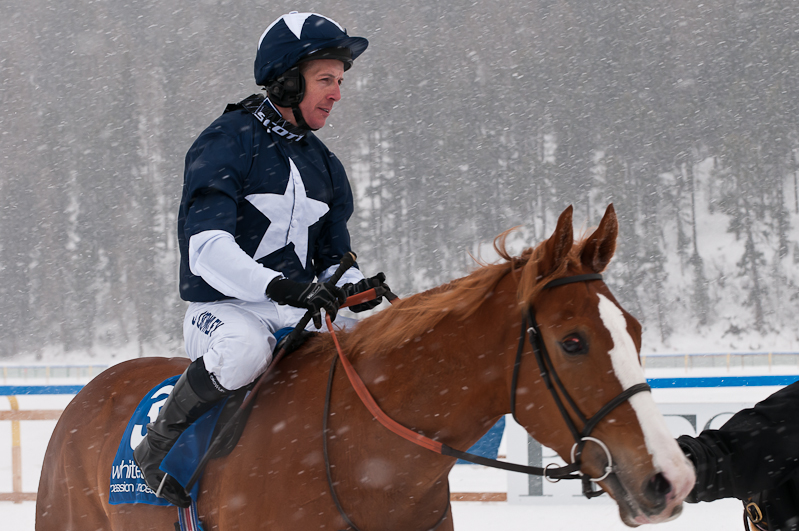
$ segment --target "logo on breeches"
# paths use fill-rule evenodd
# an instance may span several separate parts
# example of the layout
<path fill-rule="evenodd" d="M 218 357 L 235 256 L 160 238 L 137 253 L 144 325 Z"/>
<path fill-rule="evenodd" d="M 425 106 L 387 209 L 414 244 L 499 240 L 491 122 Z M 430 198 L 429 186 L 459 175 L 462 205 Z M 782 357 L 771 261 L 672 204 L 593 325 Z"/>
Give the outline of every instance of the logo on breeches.
<path fill-rule="evenodd" d="M 197 316 L 192 317 L 192 325 L 196 326 L 200 331 L 209 336 L 218 328 L 224 324 L 223 322 L 208 311 L 205 311 Z"/>

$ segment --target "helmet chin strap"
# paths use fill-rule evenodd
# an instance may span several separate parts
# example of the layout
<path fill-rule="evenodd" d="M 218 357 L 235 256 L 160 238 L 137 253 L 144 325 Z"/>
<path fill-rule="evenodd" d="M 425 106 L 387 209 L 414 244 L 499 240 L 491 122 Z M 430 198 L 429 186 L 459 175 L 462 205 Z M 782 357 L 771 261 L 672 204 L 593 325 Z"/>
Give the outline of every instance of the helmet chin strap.
<path fill-rule="evenodd" d="M 308 130 L 313 131 L 319 130 L 313 128 L 309 126 L 305 120 L 299 107 L 299 103 L 291 107 L 296 123 L 297 127 Z"/>

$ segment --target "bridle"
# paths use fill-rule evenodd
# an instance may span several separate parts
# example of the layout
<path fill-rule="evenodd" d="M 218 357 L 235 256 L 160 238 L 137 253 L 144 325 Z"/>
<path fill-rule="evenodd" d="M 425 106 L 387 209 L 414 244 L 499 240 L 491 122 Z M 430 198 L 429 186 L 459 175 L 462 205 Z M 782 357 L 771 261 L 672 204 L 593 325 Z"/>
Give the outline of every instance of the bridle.
<path fill-rule="evenodd" d="M 652 390 L 647 383 L 636 384 L 624 390 L 599 409 L 592 417 L 586 418 L 563 384 L 551 360 L 531 305 L 523 316 L 519 344 L 515 361 L 511 389 L 511 410 L 514 420 L 521 425 L 516 415 L 516 398 L 525 334 L 532 346 L 540 374 L 547 387 L 575 441 L 571 451 L 572 462 L 569 468 L 577 464 L 574 476 L 561 477 L 551 480 L 554 476 L 548 473 L 549 467 L 545 469 L 544 477 L 551 481 L 558 481 L 562 479 L 581 479 L 583 483 L 583 495 L 589 498 L 601 495 L 604 491 L 594 490 L 592 484 L 604 480 L 613 472 L 612 456 L 606 444 L 590 435 L 604 417 L 635 394 Z M 603 449 L 608 461 L 603 476 L 596 478 L 590 478 L 579 471 L 582 452 L 585 444 L 590 441 L 596 443 Z M 543 289 L 550 289 L 567 284 L 597 280 L 602 280 L 602 274 L 595 273 L 570 276 L 553 280 L 546 284 Z M 579 430 L 568 410 L 567 405 L 583 426 L 583 430 Z M 559 467 L 558 472 L 564 472 L 567 467 Z"/>
<path fill-rule="evenodd" d="M 635 394 L 652 390 L 647 383 L 636 384 L 624 390 L 603 406 L 591 418 L 586 418 L 564 386 L 549 356 L 531 305 L 523 314 L 519 341 L 513 370 L 510 401 L 511 413 L 516 421 L 521 425 L 516 416 L 516 398 L 518 390 L 518 380 L 526 337 L 531 344 L 540 373 L 575 441 L 571 451 L 571 463 L 561 467 L 533 467 L 498 461 L 451 448 L 447 445 L 424 436 L 401 425 L 386 415 L 377 404 L 340 347 L 329 317 L 325 318 L 339 355 L 332 359 L 325 402 L 323 428 L 323 452 L 331 496 L 342 517 L 350 528 L 359 531 L 343 509 L 336 494 L 329 461 L 327 435 L 333 377 L 337 361 L 341 362 L 356 393 L 373 416 L 386 428 L 409 441 L 440 454 L 495 468 L 545 477 L 548 481 L 556 482 L 562 479 L 581 479 L 583 483 L 583 493 L 588 499 L 600 495 L 605 491 L 593 489 L 593 484 L 607 478 L 614 470 L 611 453 L 605 443 L 590 434 L 604 417 Z M 604 474 L 598 478 L 590 478 L 580 471 L 582 464 L 581 457 L 585 444 L 590 441 L 598 444 L 606 454 L 607 462 Z M 542 288 L 546 290 L 573 283 L 602 280 L 602 274 L 580 274 L 561 278 L 550 281 Z M 368 299 L 370 290 L 349 298 L 343 307 L 353 305 Z M 580 430 L 568 412 L 567 405 L 584 427 Z M 431 529 L 436 529 L 444 520 L 448 511 L 443 511 L 440 521 Z"/>

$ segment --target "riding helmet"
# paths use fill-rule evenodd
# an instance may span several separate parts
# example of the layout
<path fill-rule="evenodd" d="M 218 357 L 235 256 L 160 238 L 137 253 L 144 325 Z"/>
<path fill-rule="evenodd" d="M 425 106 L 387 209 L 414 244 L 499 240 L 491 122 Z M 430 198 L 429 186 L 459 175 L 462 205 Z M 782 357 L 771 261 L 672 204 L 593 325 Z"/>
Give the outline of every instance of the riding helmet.
<path fill-rule="evenodd" d="M 254 66 L 255 81 L 258 85 L 266 87 L 271 100 L 278 105 L 289 107 L 296 107 L 302 99 L 304 88 L 303 78 L 299 73 L 298 63 L 316 59 L 337 59 L 343 61 L 345 70 L 349 69 L 353 61 L 368 47 L 368 40 L 361 37 L 352 37 L 337 23 L 331 19 L 315 13 L 300 13 L 293 11 L 280 17 L 265 30 L 260 39 Z"/>

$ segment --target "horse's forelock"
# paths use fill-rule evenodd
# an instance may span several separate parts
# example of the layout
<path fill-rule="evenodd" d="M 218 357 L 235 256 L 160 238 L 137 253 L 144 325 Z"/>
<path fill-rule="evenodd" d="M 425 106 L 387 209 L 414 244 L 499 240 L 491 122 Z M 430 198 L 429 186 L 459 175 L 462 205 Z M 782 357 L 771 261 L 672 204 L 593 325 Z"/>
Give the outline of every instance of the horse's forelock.
<path fill-rule="evenodd" d="M 527 254 L 527 258 L 524 262 L 518 286 L 518 298 L 521 303 L 527 306 L 531 305 L 536 296 L 543 290 L 547 283 L 553 280 L 567 276 L 567 271 L 571 266 L 580 267 L 580 256 L 587 242 L 587 237 L 583 237 L 574 243 L 567 256 L 553 271 L 548 272 L 540 270 L 547 250 L 545 245 L 546 241 L 539 244 L 534 248 L 527 248 L 522 255 Z"/>

